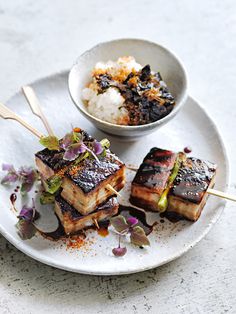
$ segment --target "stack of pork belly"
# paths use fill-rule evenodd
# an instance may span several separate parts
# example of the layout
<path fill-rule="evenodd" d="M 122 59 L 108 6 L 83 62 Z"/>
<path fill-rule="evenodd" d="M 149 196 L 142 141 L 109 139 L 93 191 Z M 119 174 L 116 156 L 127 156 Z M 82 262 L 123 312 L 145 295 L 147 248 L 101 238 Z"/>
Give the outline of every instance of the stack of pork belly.
<path fill-rule="evenodd" d="M 182 162 L 174 181 L 171 185 L 167 196 L 168 204 L 167 211 L 175 213 L 195 222 L 199 217 L 207 199 L 207 189 L 214 186 L 217 166 L 213 163 L 193 157 L 186 157 L 186 159 Z M 153 147 L 145 157 L 136 174 L 132 183 L 130 202 L 133 204 L 148 210 L 155 211 L 159 211 L 158 203 L 168 184 L 169 178 L 174 168 L 177 156 L 177 154 L 171 151 Z"/>
<path fill-rule="evenodd" d="M 57 192 L 55 198 L 55 212 L 60 220 L 67 234 L 72 234 L 87 227 L 91 226 L 109 218 L 117 214 L 119 205 L 115 195 L 108 187 L 110 186 L 117 191 L 121 190 L 125 183 L 125 165 L 112 153 L 108 149 L 106 155 L 98 160 L 94 158 L 86 158 L 78 163 L 68 161 L 63 159 L 64 150 L 57 151 L 45 149 L 35 154 L 36 162 L 37 167 L 41 175 L 42 181 L 44 182 L 54 175 L 62 173 L 62 183 L 60 191 Z M 85 131 L 81 130 L 85 142 L 94 141 L 92 137 L 88 135 Z"/>

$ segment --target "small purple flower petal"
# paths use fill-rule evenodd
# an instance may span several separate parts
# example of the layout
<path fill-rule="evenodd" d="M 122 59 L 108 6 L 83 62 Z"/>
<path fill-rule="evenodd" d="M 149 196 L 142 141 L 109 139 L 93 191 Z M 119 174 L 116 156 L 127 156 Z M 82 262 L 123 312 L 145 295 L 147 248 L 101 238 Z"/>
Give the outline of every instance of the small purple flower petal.
<path fill-rule="evenodd" d="M 114 248 L 113 247 L 112 252 L 115 256 L 120 257 L 124 256 L 127 252 L 127 248 L 125 247 L 116 247 L 118 248 Z"/>
<path fill-rule="evenodd" d="M 13 173 L 10 173 L 3 177 L 2 181 L 1 179 L 1 184 L 8 184 L 16 182 L 18 179 L 18 175 Z"/>
<path fill-rule="evenodd" d="M 20 178 L 22 182 L 21 189 L 21 193 L 24 194 L 28 192 L 32 189 L 33 186 L 35 181 L 37 180 L 38 175 L 36 171 L 31 167 L 21 167 L 18 172 Z"/>
<path fill-rule="evenodd" d="M 96 141 L 94 141 L 93 146 L 94 153 L 97 155 L 99 155 L 103 152 L 103 148 L 100 142 Z"/>
<path fill-rule="evenodd" d="M 63 158 L 65 160 L 72 161 L 76 159 L 79 155 L 79 154 L 84 153 L 87 149 L 86 145 L 82 142 L 78 142 L 80 143 L 76 143 L 69 146 L 65 152 Z"/>
<path fill-rule="evenodd" d="M 5 171 L 11 172 L 15 172 L 14 166 L 11 164 L 2 164 L 2 170 Z"/>
<path fill-rule="evenodd" d="M 19 218 L 29 221 L 33 221 L 34 217 L 35 210 L 33 209 L 35 208 L 30 207 L 26 207 L 28 206 L 24 205 L 21 210 L 18 216 L 18 218 Z"/>
<path fill-rule="evenodd" d="M 130 226 L 134 226 L 134 225 L 138 224 L 138 219 L 135 217 L 130 217 L 126 219 L 128 220 L 127 221 Z"/>

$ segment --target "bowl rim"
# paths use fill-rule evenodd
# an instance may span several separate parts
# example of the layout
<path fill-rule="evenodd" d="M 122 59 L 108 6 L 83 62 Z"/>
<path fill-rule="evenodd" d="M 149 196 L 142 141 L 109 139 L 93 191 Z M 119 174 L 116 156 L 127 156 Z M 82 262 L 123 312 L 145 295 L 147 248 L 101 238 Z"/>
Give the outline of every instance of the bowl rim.
<path fill-rule="evenodd" d="M 118 130 L 139 130 L 147 128 L 155 128 L 155 126 L 159 126 L 160 124 L 164 124 L 176 115 L 186 101 L 188 93 L 187 94 L 188 88 L 188 78 L 186 70 L 183 64 L 173 51 L 169 49 L 164 46 L 152 41 L 144 39 L 136 38 L 120 38 L 112 40 L 104 41 L 93 46 L 92 48 L 88 49 L 81 54 L 79 56 L 74 63 L 71 68 L 69 72 L 68 79 L 68 86 L 69 94 L 72 100 L 75 105 L 81 112 L 85 116 L 92 120 L 107 127 L 111 127 Z M 175 59 L 178 64 L 182 70 L 183 74 L 183 79 L 185 88 L 183 90 L 182 96 L 177 107 L 176 105 L 173 110 L 168 114 L 164 117 L 156 121 L 142 125 L 133 126 L 125 125 L 120 125 L 105 121 L 96 117 L 92 115 L 84 108 L 83 109 L 83 104 L 78 103 L 74 98 L 71 92 L 70 85 L 71 77 L 73 69 L 76 67 L 80 59 L 84 56 L 90 53 L 91 51 L 96 49 L 105 44 L 117 42 L 121 42 L 124 41 L 131 41 L 147 43 L 153 45 L 158 46 L 166 54 L 170 55 L 174 59 Z"/>

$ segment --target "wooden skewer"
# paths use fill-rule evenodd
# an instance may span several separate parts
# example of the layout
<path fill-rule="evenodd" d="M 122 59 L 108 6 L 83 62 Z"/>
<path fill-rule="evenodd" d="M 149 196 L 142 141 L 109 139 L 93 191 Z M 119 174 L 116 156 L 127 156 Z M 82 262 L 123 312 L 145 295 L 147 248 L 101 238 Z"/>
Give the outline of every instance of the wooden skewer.
<path fill-rule="evenodd" d="M 118 196 L 124 201 L 125 201 L 124 197 L 117 191 L 109 184 L 106 186 L 107 189 L 111 191 Z M 131 205 L 133 206 L 131 207 L 144 212 L 144 209 L 138 207 L 134 205 Z M 129 203 L 128 205 L 124 205 L 126 206 L 130 206 Z"/>
<path fill-rule="evenodd" d="M 228 194 L 229 193 L 222 192 L 214 189 L 208 188 L 206 192 L 211 195 L 215 196 L 229 200 L 236 202 L 236 196 Z M 126 168 L 133 171 L 137 171 L 138 169 L 138 167 L 136 166 L 126 166 Z"/>
<path fill-rule="evenodd" d="M 1 102 L 0 105 L 0 117 L 4 118 L 5 119 L 10 119 L 14 120 L 18 122 L 26 128 L 36 136 L 40 138 L 43 136 L 43 135 L 30 125 L 19 116 L 12 111 L 4 105 Z"/>
<path fill-rule="evenodd" d="M 122 195 L 117 191 L 109 184 L 107 186 L 106 184 L 106 189 L 110 190 L 112 192 L 118 196 L 123 199 Z"/>
<path fill-rule="evenodd" d="M 42 111 L 39 101 L 32 87 L 28 86 L 24 86 L 23 85 L 22 90 L 30 106 L 33 113 L 41 119 L 43 123 L 49 134 L 50 135 L 54 135 L 54 134 L 45 116 Z M 116 191 L 112 186 L 108 184 L 106 187 L 106 188 L 114 193 L 119 196 L 122 197 L 119 192 Z M 96 227 L 100 228 L 99 227 L 97 221 L 95 223 Z"/>
<path fill-rule="evenodd" d="M 222 192 L 214 189 L 208 188 L 207 192 L 208 194 L 216 196 L 222 198 L 230 200 L 236 202 L 236 196 L 228 194 L 229 193 Z"/>
<path fill-rule="evenodd" d="M 33 113 L 40 118 L 44 125 L 49 135 L 54 136 L 53 130 L 52 129 L 47 120 L 47 119 L 42 110 L 38 99 L 32 87 L 28 86 L 24 86 L 23 85 L 22 90 L 30 106 Z"/>
<path fill-rule="evenodd" d="M 93 221 L 97 229 L 100 229 L 97 219 L 94 218 Z"/>

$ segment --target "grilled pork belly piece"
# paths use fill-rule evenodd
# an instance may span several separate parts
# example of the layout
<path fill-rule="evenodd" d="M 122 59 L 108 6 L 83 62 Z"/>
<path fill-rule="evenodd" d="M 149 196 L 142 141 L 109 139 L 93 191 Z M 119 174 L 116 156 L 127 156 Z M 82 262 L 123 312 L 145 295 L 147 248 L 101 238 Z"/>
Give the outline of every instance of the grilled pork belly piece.
<path fill-rule="evenodd" d="M 119 204 L 115 196 L 111 198 L 104 203 L 98 206 L 93 213 L 83 216 L 74 208 L 70 205 L 62 198 L 59 193 L 55 198 L 55 211 L 63 226 L 66 234 L 72 234 L 78 231 L 91 226 L 94 225 L 94 220 L 96 219 L 98 223 L 99 221 L 106 220 L 118 213 Z"/>
<path fill-rule="evenodd" d="M 190 220 L 195 221 L 198 219 L 205 204 L 207 199 L 207 189 L 213 187 L 215 182 L 215 178 L 217 166 L 215 164 L 192 157 L 190 157 L 184 162 L 180 169 L 168 196 L 168 211 L 174 212 L 185 217 Z"/>
<path fill-rule="evenodd" d="M 38 169 L 44 181 L 45 180 L 46 180 L 61 170 L 69 166 L 72 162 L 63 159 L 64 151 L 65 153 L 64 149 L 59 150 L 61 151 L 54 150 L 50 150 L 46 148 L 35 154 L 35 162 Z M 82 130 L 81 130 L 80 134 L 81 133 L 83 137 L 83 140 L 87 142 L 94 141 L 94 139 L 86 132 Z"/>
<path fill-rule="evenodd" d="M 98 161 L 95 159 L 91 159 L 87 158 L 75 166 L 71 166 L 65 174 L 62 184 L 62 197 L 71 205 L 83 215 L 86 215 L 94 211 L 97 206 L 111 196 L 115 194 L 105 187 L 109 184 L 117 191 L 121 190 L 124 186 L 125 182 L 125 165 L 115 156 L 113 154 L 107 153 L 107 155 Z"/>
<path fill-rule="evenodd" d="M 176 157 L 176 154 L 171 151 L 167 150 L 163 150 L 158 148 L 152 148 L 148 154 L 147 154 L 138 170 L 132 183 L 131 189 L 131 193 L 130 202 L 135 205 L 150 210 L 154 211 L 158 211 L 157 205 L 161 195 L 165 188 L 165 187 L 174 165 Z"/>

